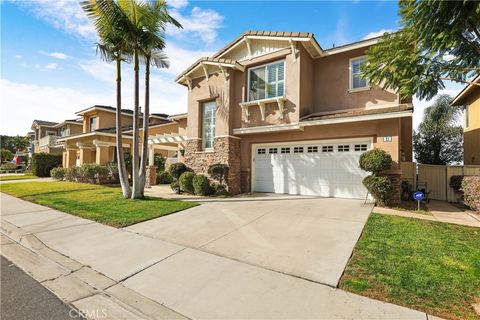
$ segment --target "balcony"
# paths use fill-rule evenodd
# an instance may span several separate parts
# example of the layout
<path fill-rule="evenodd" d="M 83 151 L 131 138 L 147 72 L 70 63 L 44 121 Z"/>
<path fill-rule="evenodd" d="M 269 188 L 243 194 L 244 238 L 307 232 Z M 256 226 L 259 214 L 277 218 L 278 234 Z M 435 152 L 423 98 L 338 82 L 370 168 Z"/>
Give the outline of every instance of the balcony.
<path fill-rule="evenodd" d="M 59 147 L 60 145 L 61 144 L 57 143 L 57 139 L 60 138 L 60 137 L 52 135 L 48 135 L 39 139 L 38 144 L 39 148 L 42 149 L 48 147 Z"/>

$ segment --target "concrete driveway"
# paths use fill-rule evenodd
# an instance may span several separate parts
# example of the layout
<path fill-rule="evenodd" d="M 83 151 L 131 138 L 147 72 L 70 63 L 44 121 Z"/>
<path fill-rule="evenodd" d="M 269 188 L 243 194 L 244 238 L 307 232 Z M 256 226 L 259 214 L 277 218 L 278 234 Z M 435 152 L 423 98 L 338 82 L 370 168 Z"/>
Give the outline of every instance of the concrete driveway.
<path fill-rule="evenodd" d="M 127 227 L 129 231 L 211 253 L 257 266 L 336 287 L 371 210 L 373 205 L 365 205 L 359 200 L 303 197 L 283 196 L 252 198 L 238 198 L 207 202 L 197 207 L 174 214 Z"/>

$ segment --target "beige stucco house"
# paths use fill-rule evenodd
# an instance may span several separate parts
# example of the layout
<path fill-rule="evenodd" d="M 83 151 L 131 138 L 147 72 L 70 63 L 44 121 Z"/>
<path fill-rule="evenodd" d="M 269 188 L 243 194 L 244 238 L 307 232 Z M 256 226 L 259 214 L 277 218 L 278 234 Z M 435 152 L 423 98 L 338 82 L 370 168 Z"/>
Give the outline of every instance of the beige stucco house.
<path fill-rule="evenodd" d="M 41 120 L 34 120 L 31 126 L 32 131 L 28 134 L 30 139 L 30 154 L 41 152 L 50 153 L 63 153 L 63 145 L 57 141 L 58 139 L 82 132 L 82 122 L 75 119 L 71 120 L 66 120 L 60 123 Z"/>
<path fill-rule="evenodd" d="M 480 74 L 474 79 L 473 78 L 472 83 L 467 86 L 456 96 L 452 102 L 452 106 L 459 106 L 463 107 L 463 111 L 464 121 L 463 125 L 464 129 L 464 165 L 480 165 Z"/>
<path fill-rule="evenodd" d="M 85 163 L 95 163 L 103 165 L 111 161 L 116 161 L 116 109 L 109 106 L 96 105 L 77 112 L 76 115 L 81 117 L 82 129 L 79 133 L 57 139 L 58 143 L 62 144 L 63 148 L 63 166 L 67 168 L 74 166 L 79 166 Z M 183 137 L 186 130 L 186 115 L 169 116 L 164 114 L 154 114 L 149 115 L 149 134 L 151 138 L 148 143 L 150 158 L 152 162 L 154 153 L 161 154 L 170 159 L 171 162 L 181 160 L 180 150 L 183 149 L 181 142 L 184 141 Z M 132 153 L 132 132 L 133 114 L 132 110 L 122 109 L 122 125 L 123 129 L 122 134 L 123 139 L 122 144 L 126 153 Z M 139 131 L 141 137 L 142 130 Z"/>
<path fill-rule="evenodd" d="M 366 50 L 379 40 L 370 39 L 326 50 L 322 48 L 311 33 L 250 31 L 244 33 L 212 56 L 201 58 L 179 75 L 176 81 L 188 89 L 188 104 L 185 152 L 185 164 L 197 172 L 205 174 L 210 164 L 221 162 L 229 165 L 228 188 L 233 193 L 256 191 L 336 197 L 363 198 L 367 194 L 361 180 L 367 174 L 358 168 L 358 160 L 361 153 L 375 147 L 388 151 L 396 164 L 392 176 L 400 177 L 400 161 L 412 161 L 412 99 L 401 99 L 395 91 L 371 85 L 359 75 Z"/>

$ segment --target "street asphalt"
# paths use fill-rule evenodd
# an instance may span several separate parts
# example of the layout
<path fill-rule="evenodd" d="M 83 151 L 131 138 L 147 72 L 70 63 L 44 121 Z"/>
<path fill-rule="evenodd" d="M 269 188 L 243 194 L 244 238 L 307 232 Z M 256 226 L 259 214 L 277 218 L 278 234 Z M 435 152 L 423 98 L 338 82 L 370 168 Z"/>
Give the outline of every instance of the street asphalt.
<path fill-rule="evenodd" d="M 64 303 L 48 290 L 8 260 L 1 256 L 1 281 L 0 318 L 3 320 L 15 320 L 19 319 L 32 320 L 51 320 L 82 319 L 77 312 Z"/>

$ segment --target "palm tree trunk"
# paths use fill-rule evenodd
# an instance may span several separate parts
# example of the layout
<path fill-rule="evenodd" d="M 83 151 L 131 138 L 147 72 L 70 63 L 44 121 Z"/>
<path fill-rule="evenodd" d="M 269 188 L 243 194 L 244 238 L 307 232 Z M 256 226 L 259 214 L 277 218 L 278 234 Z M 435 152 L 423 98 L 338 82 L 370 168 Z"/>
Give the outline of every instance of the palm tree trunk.
<path fill-rule="evenodd" d="M 126 169 L 124 157 L 123 146 L 122 132 L 121 113 L 121 59 L 119 54 L 116 59 L 117 79 L 116 78 L 117 86 L 117 93 L 116 118 L 116 135 L 117 155 L 118 171 L 120 183 L 123 195 L 126 198 L 130 198 L 131 194 L 131 190 L 129 185 L 128 176 Z"/>
<path fill-rule="evenodd" d="M 133 199 L 141 198 L 140 187 L 141 183 L 139 175 L 139 61 L 138 52 L 136 49 L 134 52 L 134 106 L 133 129 L 133 150 L 132 167 L 133 185 L 133 189 L 131 197 Z"/>
<path fill-rule="evenodd" d="M 140 188 L 142 197 L 144 196 L 144 192 L 146 179 L 146 170 L 148 149 L 149 123 L 149 89 L 150 67 L 150 56 L 146 56 L 145 77 L 145 105 L 144 110 L 143 133 L 143 144 L 141 161 L 140 168 L 140 179 L 141 183 Z"/>

